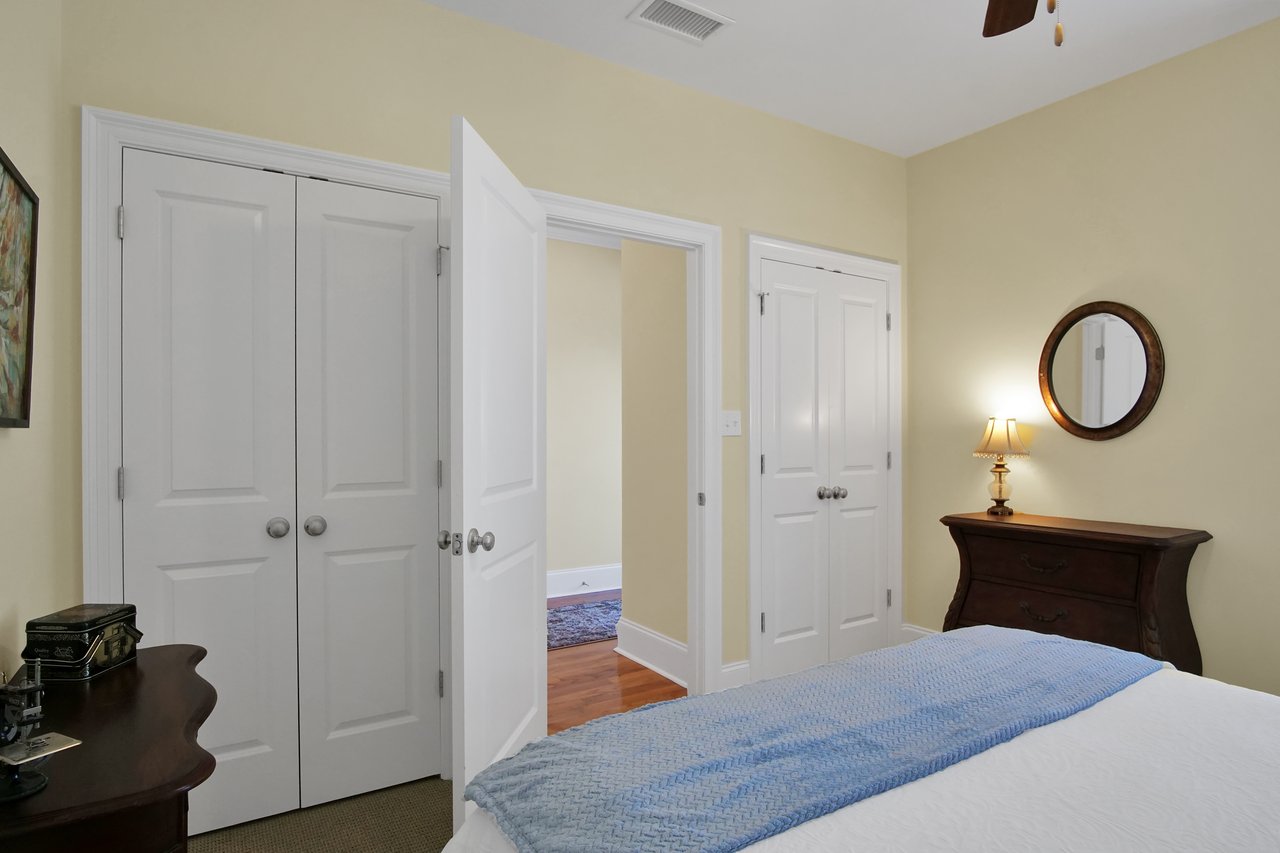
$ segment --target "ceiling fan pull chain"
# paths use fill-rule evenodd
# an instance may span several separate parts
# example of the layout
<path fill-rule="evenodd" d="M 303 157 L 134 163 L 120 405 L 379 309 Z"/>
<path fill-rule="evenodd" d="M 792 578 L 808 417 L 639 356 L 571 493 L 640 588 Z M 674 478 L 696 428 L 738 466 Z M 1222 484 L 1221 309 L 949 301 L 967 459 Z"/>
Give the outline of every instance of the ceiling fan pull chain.
<path fill-rule="evenodd" d="M 1048 0 L 1048 8 L 1051 13 L 1057 11 L 1058 17 L 1055 27 L 1054 42 L 1057 47 L 1062 46 L 1064 39 L 1064 33 L 1063 26 L 1060 19 L 1060 11 L 1057 10 L 1057 0 Z"/>

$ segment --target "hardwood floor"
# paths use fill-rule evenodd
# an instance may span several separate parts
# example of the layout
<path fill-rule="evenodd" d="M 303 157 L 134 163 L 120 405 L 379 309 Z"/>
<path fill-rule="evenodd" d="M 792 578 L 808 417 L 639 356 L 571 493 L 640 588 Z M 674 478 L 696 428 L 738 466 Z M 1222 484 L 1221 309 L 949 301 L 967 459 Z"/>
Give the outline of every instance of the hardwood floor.
<path fill-rule="evenodd" d="M 577 604 L 616 599 L 621 597 L 618 590 L 606 590 L 596 592 L 562 596 L 548 599 L 547 604 L 548 609 Z"/>
<path fill-rule="evenodd" d="M 685 688 L 616 653 L 616 639 L 548 651 L 548 734 L 552 734 L 599 717 L 628 710 L 648 704 L 686 696 Z M 557 598 L 548 602 L 550 607 L 617 597 L 617 592 Z"/>

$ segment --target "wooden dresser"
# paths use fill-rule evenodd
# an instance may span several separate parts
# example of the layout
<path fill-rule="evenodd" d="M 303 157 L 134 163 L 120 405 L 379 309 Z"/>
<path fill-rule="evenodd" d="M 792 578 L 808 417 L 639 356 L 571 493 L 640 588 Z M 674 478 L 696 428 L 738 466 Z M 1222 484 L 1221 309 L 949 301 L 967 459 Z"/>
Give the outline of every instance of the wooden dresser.
<path fill-rule="evenodd" d="M 1020 514 L 1000 518 L 983 512 L 942 517 L 960 552 L 960 574 L 956 592 L 945 619 L 944 630 L 981 624 L 1027 629 L 1105 644 L 1170 661 L 1182 671 L 1201 674 L 1202 661 L 1187 602 L 1186 580 L 1189 564 L 1198 544 L 1213 538 L 1203 530 L 1157 527 Z"/>
<path fill-rule="evenodd" d="M 196 743 L 197 731 L 216 703 L 215 689 L 194 671 L 206 650 L 194 645 L 166 645 L 139 649 L 137 660 L 84 682 L 45 682 L 43 731 L 55 731 L 83 740 L 82 745 L 51 756 L 40 770 L 50 779 L 46 789 L 26 799 L 0 805 L 0 850 L 66 853 L 89 851 L 128 851 L 132 853 L 170 853 L 187 849 L 187 792 L 208 778 L 215 766 L 214 758 Z"/>

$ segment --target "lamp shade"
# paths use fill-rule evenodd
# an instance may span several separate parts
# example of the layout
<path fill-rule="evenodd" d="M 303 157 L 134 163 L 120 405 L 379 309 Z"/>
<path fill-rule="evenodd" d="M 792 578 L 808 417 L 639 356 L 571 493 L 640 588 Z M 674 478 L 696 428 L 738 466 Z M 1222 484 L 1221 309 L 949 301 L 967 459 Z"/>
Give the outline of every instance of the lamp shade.
<path fill-rule="evenodd" d="M 993 417 L 989 420 L 981 441 L 973 453 L 974 457 L 987 458 L 995 458 L 1001 456 L 1025 457 L 1031 455 L 1020 440 L 1015 419 L 1001 419 Z"/>

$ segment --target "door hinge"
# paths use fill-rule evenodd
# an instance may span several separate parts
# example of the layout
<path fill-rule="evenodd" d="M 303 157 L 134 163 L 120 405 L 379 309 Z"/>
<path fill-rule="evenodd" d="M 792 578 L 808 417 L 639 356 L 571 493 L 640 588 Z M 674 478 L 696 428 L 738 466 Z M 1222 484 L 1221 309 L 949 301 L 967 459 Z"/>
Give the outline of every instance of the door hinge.
<path fill-rule="evenodd" d="M 438 670 L 438 693 L 441 698 L 443 698 L 445 694 L 445 679 L 443 670 Z"/>
<path fill-rule="evenodd" d="M 117 495 L 119 500 L 123 502 L 125 495 L 125 467 L 119 467 L 117 473 Z"/>
<path fill-rule="evenodd" d="M 761 633 L 765 633 L 766 627 L 766 620 L 765 613 L 761 611 L 760 618 L 760 629 Z"/>
<path fill-rule="evenodd" d="M 765 474 L 765 455 L 761 453 L 760 462 L 760 471 L 761 475 Z"/>
<path fill-rule="evenodd" d="M 892 315 L 887 313 L 886 316 L 886 331 L 892 331 Z"/>
<path fill-rule="evenodd" d="M 117 213 L 117 227 L 118 239 L 123 240 L 125 235 L 125 227 L 124 222 L 125 212 L 124 205 L 119 205 Z"/>
<path fill-rule="evenodd" d="M 760 315 L 764 315 L 765 311 L 765 299 L 766 293 L 762 291 L 759 294 L 759 305 Z"/>
<path fill-rule="evenodd" d="M 892 607 L 893 603 L 893 590 L 890 588 L 886 590 L 886 601 L 887 607 Z"/>
<path fill-rule="evenodd" d="M 1101 361 L 1105 360 L 1105 346 L 1098 346 L 1095 350 L 1095 358 L 1097 361 Z"/>
<path fill-rule="evenodd" d="M 436 472 L 437 488 L 443 488 L 443 476 L 444 464 L 442 459 L 437 460 Z"/>
<path fill-rule="evenodd" d="M 700 491 L 697 495 L 697 506 L 706 506 L 706 494 Z"/>
<path fill-rule="evenodd" d="M 887 454 L 887 470 L 891 470 L 893 462 L 892 452 L 890 450 Z"/>

